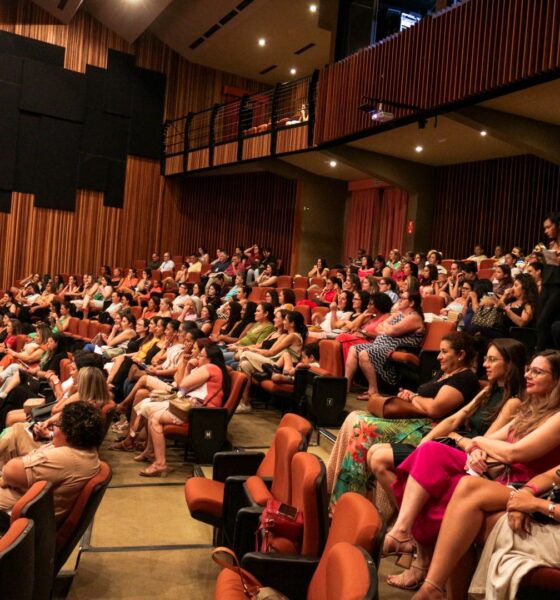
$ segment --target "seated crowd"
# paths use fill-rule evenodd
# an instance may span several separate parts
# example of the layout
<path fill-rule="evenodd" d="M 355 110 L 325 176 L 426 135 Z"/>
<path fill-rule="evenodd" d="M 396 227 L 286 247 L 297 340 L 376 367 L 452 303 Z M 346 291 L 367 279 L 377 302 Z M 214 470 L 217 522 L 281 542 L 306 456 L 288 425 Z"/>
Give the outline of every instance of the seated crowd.
<path fill-rule="evenodd" d="M 461 557 L 467 553 L 488 515 L 508 509 L 489 538 L 471 588 L 480 597 L 513 598 L 524 570 L 509 555 L 513 546 L 531 554 L 513 534 L 532 533 L 539 551 L 530 564 L 558 564 L 560 556 L 550 549 L 550 524 L 531 528 L 530 513 L 541 513 L 560 521 L 560 510 L 536 498 L 554 483 L 560 484 L 558 432 L 560 421 L 560 279 L 557 259 L 560 248 L 559 215 L 550 215 L 544 222 L 550 246 L 539 245 L 525 257 L 519 247 L 506 254 L 499 245 L 490 259 L 479 244 L 465 260 L 446 260 L 439 251 L 371 256 L 362 251 L 350 264 L 330 267 L 320 257 L 305 276 L 288 277 L 279 273 L 281 262 L 258 244 L 229 253 L 220 248 L 212 262 L 204 247 L 178 265 L 169 253 L 154 255 L 142 270 L 104 267 L 101 276 L 30 276 L 5 292 L 0 302 L 0 430 L 0 459 L 3 469 L 0 508 L 7 511 L 25 488 L 40 477 L 54 482 L 56 516 L 64 515 L 83 483 L 99 469 L 97 450 L 104 436 L 104 407 L 115 402 L 119 419 L 112 428 L 121 438 L 110 448 L 137 453 L 134 460 L 148 464 L 139 475 L 158 478 L 167 474 L 164 427 L 187 422 L 189 407 L 221 407 L 230 393 L 232 370 L 244 373 L 249 380 L 236 413 L 250 413 L 255 386 L 268 379 L 281 384 L 292 384 L 297 369 L 317 368 L 323 339 L 339 341 L 349 391 L 361 384 L 368 410 L 351 412 L 343 423 L 326 469 L 332 515 L 342 495 L 352 491 L 384 502 L 385 517 L 397 517 L 385 540 L 382 553 L 408 562 L 403 574 L 389 577 L 388 584 L 408 590 L 421 588 L 416 598 L 440 598 Z M 454 324 L 439 342 L 439 370 L 415 390 L 399 389 L 399 374 L 391 355 L 400 349 L 420 351 L 430 324 L 439 319 Z M 105 325 L 91 340 L 75 334 L 76 318 Z M 47 403 L 29 412 L 26 400 L 42 396 Z M 168 401 L 171 394 L 185 404 Z M 539 352 L 528 358 L 528 348 Z"/>

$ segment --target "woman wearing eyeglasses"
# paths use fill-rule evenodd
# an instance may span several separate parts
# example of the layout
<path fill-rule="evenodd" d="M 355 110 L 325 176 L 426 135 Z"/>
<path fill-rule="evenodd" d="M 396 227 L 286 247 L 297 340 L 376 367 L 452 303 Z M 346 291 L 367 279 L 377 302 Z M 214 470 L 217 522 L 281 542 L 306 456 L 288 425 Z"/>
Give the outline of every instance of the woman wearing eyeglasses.
<path fill-rule="evenodd" d="M 519 341 L 503 338 L 493 342 L 488 348 L 484 362 L 488 384 L 471 402 L 436 425 L 420 442 L 419 447 L 432 440 L 463 449 L 469 444 L 472 438 L 482 435 L 488 435 L 500 429 L 513 418 L 521 403 L 520 397 L 524 394 L 525 389 L 524 368 L 527 361 L 525 347 Z M 396 505 L 391 486 L 396 480 L 395 468 L 416 449 L 411 444 L 378 444 L 371 447 L 368 453 L 367 462 L 370 469 L 391 500 Z M 388 576 L 389 585 L 405 589 L 413 589 L 418 587 L 425 572 L 414 562 L 409 569 L 401 574 Z M 412 550 L 413 545 L 409 534 L 402 537 L 398 529 L 393 529 L 387 536 L 386 551 L 392 554 L 402 552 L 406 554 Z"/>
<path fill-rule="evenodd" d="M 459 561 L 476 538 L 483 524 L 486 513 L 505 510 L 511 491 L 509 483 L 525 482 L 538 473 L 553 467 L 560 462 L 560 448 L 558 436 L 560 425 L 560 351 L 547 350 L 535 356 L 526 371 L 526 398 L 512 421 L 491 435 L 475 437 L 461 451 L 432 441 L 422 445 L 399 466 L 393 490 L 401 507 L 398 519 L 390 535 L 401 543 L 400 552 L 403 542 L 417 543 L 418 551 L 416 566 L 419 570 L 430 568 L 419 593 L 414 597 L 418 600 L 428 598 L 440 599 L 445 597 L 443 587 Z M 492 462 L 503 464 L 506 468 L 493 480 L 487 479 Z M 393 542 L 388 536 L 385 547 L 386 551 L 393 549 Z M 438 543 L 430 565 L 431 550 L 437 539 Z"/>

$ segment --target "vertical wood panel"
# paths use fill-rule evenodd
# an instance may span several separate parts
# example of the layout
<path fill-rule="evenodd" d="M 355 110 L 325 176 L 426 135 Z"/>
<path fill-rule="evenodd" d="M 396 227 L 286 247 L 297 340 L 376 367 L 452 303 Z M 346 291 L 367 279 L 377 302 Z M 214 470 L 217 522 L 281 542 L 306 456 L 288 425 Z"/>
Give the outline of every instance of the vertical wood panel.
<path fill-rule="evenodd" d="M 560 210 L 560 167 L 530 155 L 507 158 L 470 163 L 438 168 L 436 178 L 436 192 L 432 246 L 444 252 L 447 257 L 463 258 L 471 254 L 474 244 L 480 242 L 491 252 L 497 243 L 509 250 L 515 245 L 519 245 L 529 252 L 542 237 L 542 220 L 549 211 Z"/>

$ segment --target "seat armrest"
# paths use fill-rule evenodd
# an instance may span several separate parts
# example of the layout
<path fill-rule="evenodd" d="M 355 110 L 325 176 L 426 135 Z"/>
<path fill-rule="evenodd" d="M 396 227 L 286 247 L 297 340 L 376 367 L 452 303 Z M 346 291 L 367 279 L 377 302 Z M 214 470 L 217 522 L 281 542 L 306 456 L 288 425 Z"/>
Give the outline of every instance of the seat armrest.
<path fill-rule="evenodd" d="M 11 519 L 10 515 L 6 512 L 2 511 L 0 511 L 0 535 L 2 535 L 6 533 L 10 527 L 11 523 Z"/>
<path fill-rule="evenodd" d="M 233 549 L 240 560 L 246 554 L 255 550 L 256 546 L 256 536 L 260 522 L 261 517 L 264 507 L 254 506 L 242 508 L 236 515 L 233 539 Z"/>
<path fill-rule="evenodd" d="M 246 476 L 255 475 L 265 455 L 263 452 L 255 451 L 228 451 L 224 452 L 219 452 L 214 455 L 213 466 L 213 480 L 225 482 L 228 477 L 241 475 Z"/>
<path fill-rule="evenodd" d="M 420 361 L 419 356 L 408 352 L 402 351 L 395 351 L 390 354 L 389 359 L 392 361 L 399 363 L 403 363 L 412 365 L 416 367 L 420 365 Z"/>
<path fill-rule="evenodd" d="M 263 586 L 269 586 L 283 593 L 291 600 L 305 600 L 308 588 L 319 561 L 319 557 L 305 556 L 294 554 L 286 554 L 251 552 L 244 556 L 241 562 L 242 567 L 258 579 Z"/>

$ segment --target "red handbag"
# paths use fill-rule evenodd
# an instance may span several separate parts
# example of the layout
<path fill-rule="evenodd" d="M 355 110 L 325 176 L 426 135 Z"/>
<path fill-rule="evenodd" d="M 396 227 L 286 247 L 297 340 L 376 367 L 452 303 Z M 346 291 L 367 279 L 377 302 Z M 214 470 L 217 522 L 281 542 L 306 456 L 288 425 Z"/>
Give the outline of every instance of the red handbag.
<path fill-rule="evenodd" d="M 302 512 L 296 508 L 274 499 L 269 499 L 261 517 L 259 528 L 257 532 L 257 549 L 263 552 L 296 553 L 300 552 L 303 535 L 304 520 Z"/>

